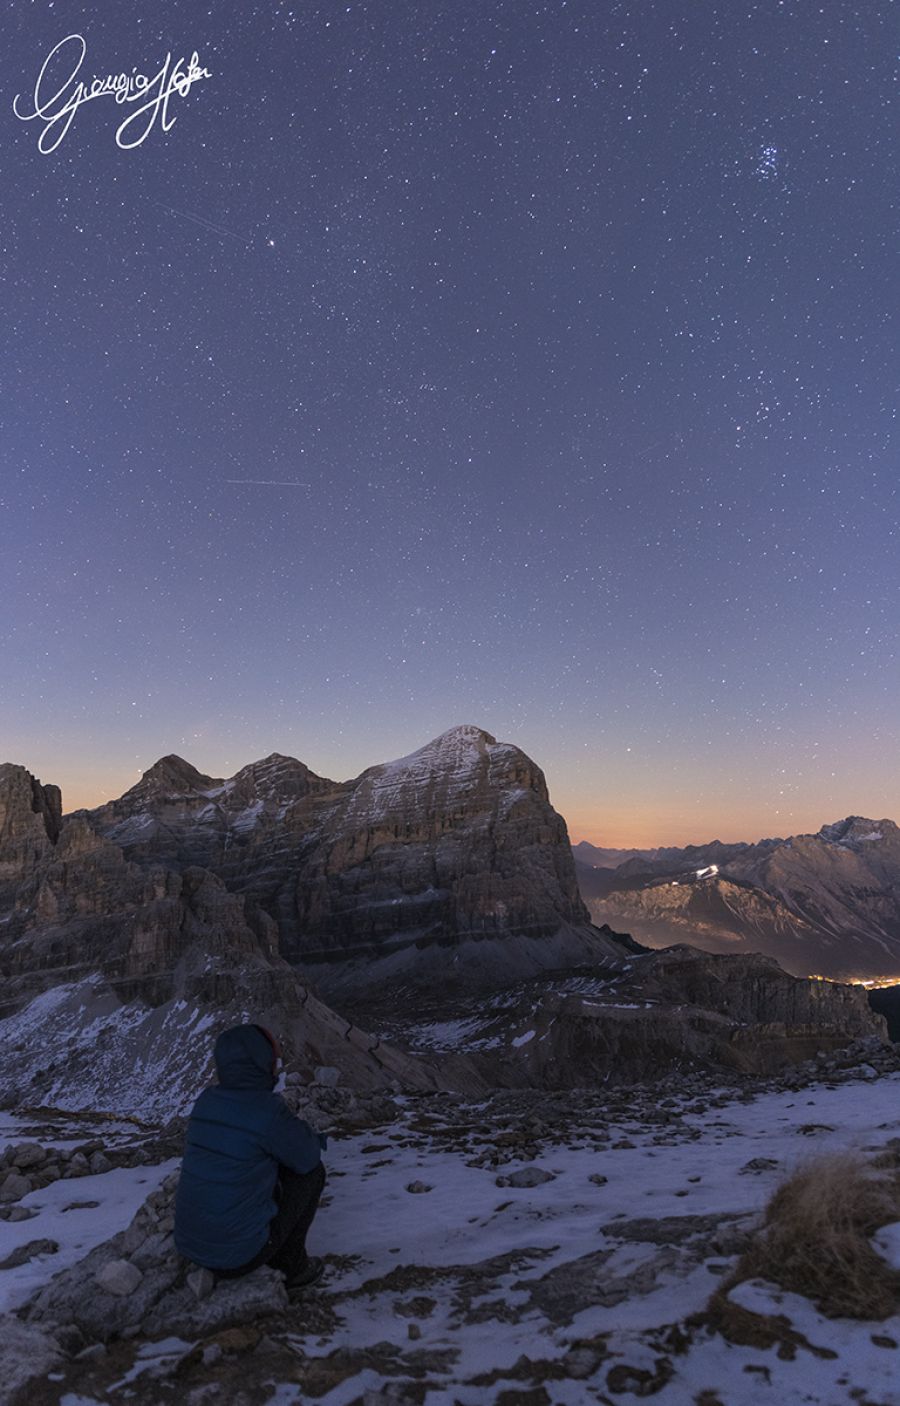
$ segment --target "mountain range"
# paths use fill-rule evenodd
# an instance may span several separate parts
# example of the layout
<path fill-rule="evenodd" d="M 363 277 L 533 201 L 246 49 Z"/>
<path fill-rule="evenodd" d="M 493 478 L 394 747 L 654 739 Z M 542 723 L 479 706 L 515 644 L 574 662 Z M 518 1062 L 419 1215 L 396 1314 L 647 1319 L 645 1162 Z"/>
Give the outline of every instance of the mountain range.
<path fill-rule="evenodd" d="M 713 957 L 685 946 L 670 954 L 652 954 L 626 934 L 592 921 L 579 889 L 565 822 L 551 805 L 543 772 L 526 754 L 475 726 L 452 728 L 402 759 L 373 766 L 346 783 L 318 776 L 297 759 L 274 753 L 226 778 L 207 776 L 174 754 L 159 759 L 125 795 L 96 808 L 64 813 L 59 788 L 43 784 L 22 765 L 0 764 L 0 1042 L 14 1057 L 0 1062 L 0 1102 L 162 1115 L 184 1108 L 209 1072 L 212 1034 L 234 1021 L 259 1020 L 277 1030 L 300 1078 L 349 1081 L 355 1088 L 452 1089 L 474 1095 L 493 1085 L 571 1087 L 581 1081 L 623 1083 L 677 1066 L 767 1069 L 885 1031 L 860 991 L 792 978 L 763 956 Z M 421 1033 L 427 1024 L 463 1032 L 459 1040 L 431 1041 Z"/>
<path fill-rule="evenodd" d="M 775 958 L 786 971 L 802 976 L 817 974 L 840 980 L 887 978 L 900 974 L 900 830 L 894 822 L 853 816 L 823 827 L 816 833 L 744 843 L 704 845 L 629 852 L 622 862 L 606 865 L 583 862 L 589 852 L 614 857 L 616 852 L 580 845 L 574 849 L 580 889 L 595 921 L 625 927 L 641 942 L 656 948 L 685 941 L 716 953 L 760 952 Z"/>

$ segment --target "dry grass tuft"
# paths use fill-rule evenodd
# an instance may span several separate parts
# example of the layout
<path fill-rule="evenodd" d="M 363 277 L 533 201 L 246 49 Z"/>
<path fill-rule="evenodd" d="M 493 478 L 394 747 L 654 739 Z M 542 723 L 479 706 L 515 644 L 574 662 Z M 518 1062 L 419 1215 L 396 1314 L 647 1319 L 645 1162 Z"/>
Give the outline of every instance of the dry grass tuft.
<path fill-rule="evenodd" d="M 727 1283 L 720 1286 L 722 1295 L 737 1283 L 752 1278 L 763 1278 L 814 1301 L 825 1315 L 880 1320 L 897 1310 L 900 1276 L 873 1250 L 869 1239 L 879 1227 L 900 1219 L 900 1178 L 875 1171 L 862 1158 L 846 1154 L 826 1156 L 804 1165 L 779 1188 L 768 1205 L 762 1227 Z"/>

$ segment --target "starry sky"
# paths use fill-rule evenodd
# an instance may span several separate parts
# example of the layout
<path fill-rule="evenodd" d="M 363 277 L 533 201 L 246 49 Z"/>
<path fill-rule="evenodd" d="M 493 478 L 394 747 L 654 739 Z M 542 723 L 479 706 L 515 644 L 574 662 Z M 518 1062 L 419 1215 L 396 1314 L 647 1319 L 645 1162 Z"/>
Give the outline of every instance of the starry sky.
<path fill-rule="evenodd" d="M 220 777 L 274 750 L 341 780 L 466 721 L 519 745 L 540 763 L 574 840 L 623 845 L 742 839 L 813 829 L 849 813 L 900 818 L 898 404 L 898 31 L 890 0 L 601 3 L 597 0 L 368 0 L 364 3 L 19 3 L 0 21 L 0 300 L 0 755 L 63 787 L 66 810 L 119 794 L 168 751 Z M 138 106 L 103 94 L 78 107 L 56 150 L 41 118 L 26 120 L 41 64 L 66 35 L 82 35 L 86 54 L 76 76 L 70 44 L 48 69 L 44 97 L 98 76 L 157 72 L 194 52 L 209 75 L 176 92 L 136 146 L 119 147 L 115 131 Z"/>

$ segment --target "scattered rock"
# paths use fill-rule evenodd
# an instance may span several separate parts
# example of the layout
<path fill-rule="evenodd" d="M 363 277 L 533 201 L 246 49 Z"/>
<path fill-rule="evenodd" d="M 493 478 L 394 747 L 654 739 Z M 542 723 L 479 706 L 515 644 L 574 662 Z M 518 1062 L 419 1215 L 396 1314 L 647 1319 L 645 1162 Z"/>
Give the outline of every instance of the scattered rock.
<path fill-rule="evenodd" d="M 528 1167 L 514 1172 L 509 1175 L 496 1178 L 496 1186 L 503 1187 L 530 1188 L 555 1180 L 555 1174 L 537 1167 Z"/>
<path fill-rule="evenodd" d="M 779 1165 L 778 1159 L 760 1157 L 752 1159 L 740 1169 L 740 1174 L 757 1173 L 776 1169 Z"/>
<path fill-rule="evenodd" d="M 598 1367 L 604 1359 L 604 1354 L 596 1349 L 588 1347 L 575 1347 L 568 1352 L 563 1360 L 567 1376 L 576 1380 L 582 1380 L 594 1374 Z"/>
<path fill-rule="evenodd" d="M 656 1394 L 670 1381 L 674 1374 L 674 1369 L 669 1358 L 657 1358 L 652 1369 L 622 1363 L 612 1367 L 607 1375 L 607 1387 L 613 1394 L 628 1394 L 638 1396 L 648 1396 Z"/>
<path fill-rule="evenodd" d="M 59 1249 L 58 1243 L 49 1239 L 38 1239 L 20 1246 L 13 1250 L 0 1264 L 0 1270 L 11 1269 L 19 1266 L 38 1256 L 57 1253 Z"/>
<path fill-rule="evenodd" d="M 101 1174 L 111 1170 L 113 1165 L 107 1156 L 101 1151 L 96 1151 L 90 1156 L 89 1167 L 91 1175 Z"/>
<path fill-rule="evenodd" d="M 250 1325 L 255 1318 L 283 1311 L 289 1307 L 284 1277 L 280 1272 L 266 1265 L 237 1279 L 221 1279 L 216 1282 L 215 1291 L 200 1301 L 186 1282 L 181 1288 L 174 1286 L 160 1295 L 154 1307 L 141 1319 L 141 1330 L 148 1336 L 205 1336 L 232 1325 Z"/>
<path fill-rule="evenodd" d="M 193 1293 L 198 1300 L 202 1300 L 208 1297 L 216 1287 L 216 1279 L 214 1273 L 206 1268 L 199 1268 L 187 1274 L 187 1283 Z"/>
<path fill-rule="evenodd" d="M 325 1087 L 334 1088 L 340 1083 L 341 1073 L 338 1068 L 330 1066 L 320 1066 L 315 1069 L 314 1076 L 315 1083 Z"/>
<path fill-rule="evenodd" d="M 608 1179 L 605 1175 L 597 1173 L 589 1175 L 588 1180 L 595 1185 L 602 1186 L 608 1184 Z"/>
<path fill-rule="evenodd" d="M 95 1275 L 95 1283 L 107 1293 L 122 1297 L 129 1296 L 136 1290 L 143 1280 L 143 1273 L 134 1264 L 127 1260 L 115 1259 L 107 1262 Z"/>
<path fill-rule="evenodd" d="M 20 1170 L 38 1165 L 47 1161 L 47 1154 L 45 1150 L 40 1144 L 33 1142 L 26 1142 L 14 1147 L 10 1159 Z"/>
<path fill-rule="evenodd" d="M 75 1354 L 75 1360 L 82 1361 L 93 1361 L 104 1357 L 107 1351 L 106 1346 L 102 1343 L 92 1343 Z"/>
<path fill-rule="evenodd" d="M 422 1181 L 415 1181 L 408 1184 L 406 1187 L 407 1192 L 417 1194 L 430 1192 L 433 1188 Z"/>
<path fill-rule="evenodd" d="M 393 1311 L 397 1316 L 422 1318 L 430 1316 L 435 1309 L 437 1301 L 431 1297 L 420 1295 L 407 1300 L 397 1300 L 393 1306 Z"/>
<path fill-rule="evenodd" d="M 16 1172 L 10 1172 L 0 1186 L 0 1203 L 6 1203 L 19 1200 L 33 1189 L 31 1179 Z"/>

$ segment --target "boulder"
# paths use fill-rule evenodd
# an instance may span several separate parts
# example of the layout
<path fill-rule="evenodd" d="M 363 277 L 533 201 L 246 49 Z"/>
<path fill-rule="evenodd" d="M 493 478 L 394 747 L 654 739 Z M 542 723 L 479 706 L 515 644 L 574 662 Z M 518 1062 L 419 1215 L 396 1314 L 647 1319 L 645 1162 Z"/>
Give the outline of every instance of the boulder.
<path fill-rule="evenodd" d="M 507 1176 L 501 1176 L 496 1179 L 496 1185 L 502 1187 L 529 1188 L 544 1184 L 555 1179 L 555 1174 L 546 1170 L 536 1167 L 529 1167 L 515 1171 Z"/>
<path fill-rule="evenodd" d="M 283 1311 L 289 1304 L 283 1274 L 267 1266 L 262 1267 L 237 1279 L 219 1279 L 210 1293 L 200 1300 L 188 1283 L 162 1294 L 142 1320 L 142 1331 L 151 1336 L 164 1336 L 174 1334 L 184 1337 L 207 1335 L 234 1324 L 241 1324 L 257 1316 Z"/>
<path fill-rule="evenodd" d="M 21 1170 L 38 1166 L 47 1160 L 47 1154 L 45 1150 L 40 1144 L 33 1142 L 26 1142 L 13 1147 L 10 1161 Z"/>
<path fill-rule="evenodd" d="M 4 1218 L 11 1222 L 20 1222 L 32 1218 L 39 1213 L 34 1209 L 21 1206 L 13 1206 L 8 1212 Z"/>
<path fill-rule="evenodd" d="M 19 1200 L 33 1189 L 31 1179 L 16 1172 L 10 1172 L 0 1185 L 0 1203 L 14 1202 Z"/>
<path fill-rule="evenodd" d="M 104 1264 L 97 1272 L 94 1277 L 96 1285 L 105 1292 L 120 1297 L 132 1295 L 144 1279 L 140 1269 L 130 1261 L 122 1259 L 113 1259 Z"/>
<path fill-rule="evenodd" d="M 177 1184 L 177 1174 L 173 1174 L 141 1205 L 130 1226 L 95 1248 L 79 1262 L 53 1277 L 21 1312 L 27 1321 L 49 1332 L 66 1330 L 90 1342 L 106 1342 L 138 1332 L 150 1336 L 205 1334 L 263 1313 L 280 1311 L 289 1304 L 282 1273 L 265 1266 L 236 1280 L 219 1279 L 208 1270 L 189 1265 L 174 1249 L 171 1237 L 152 1228 L 169 1216 Z M 139 1241 L 133 1252 L 126 1248 Z"/>

